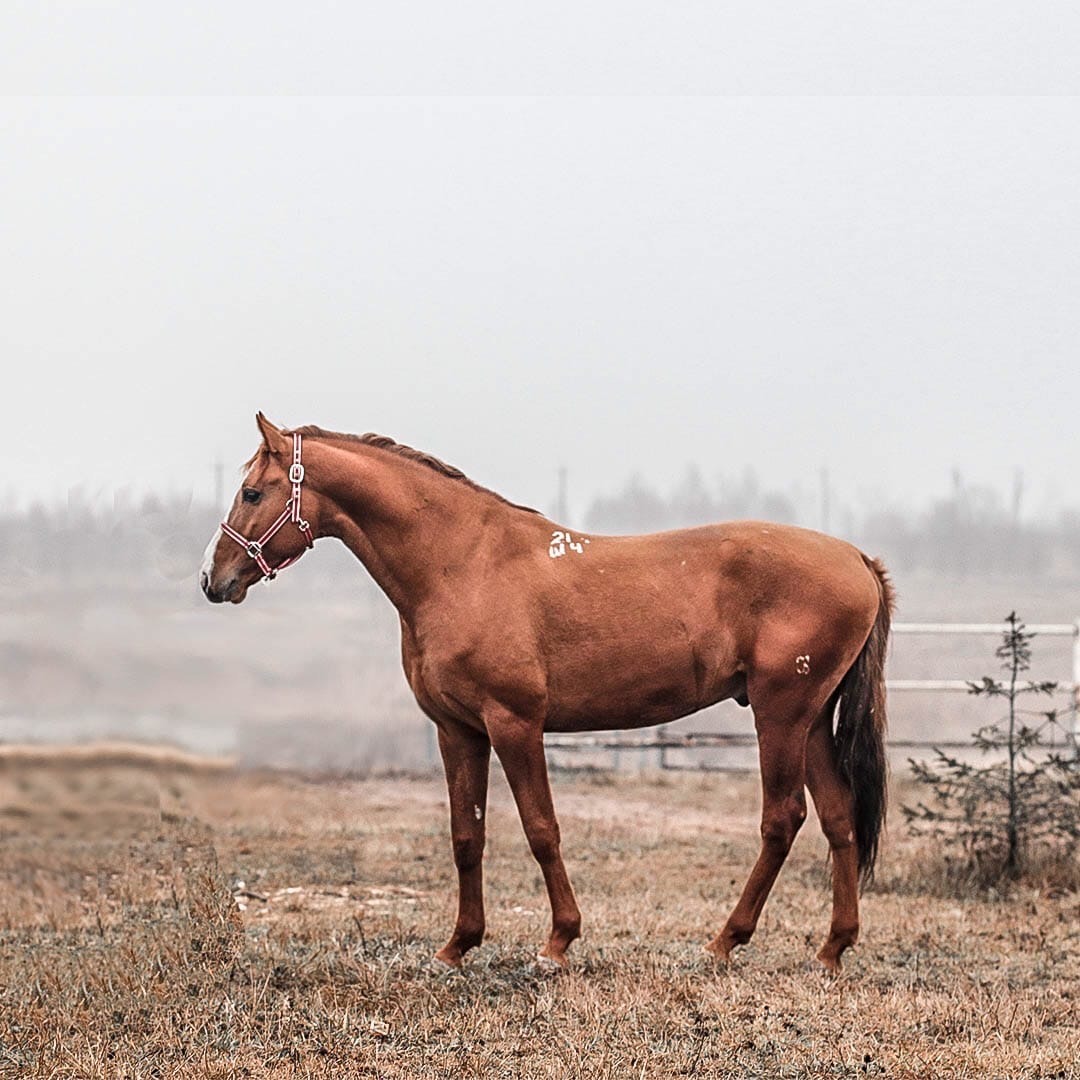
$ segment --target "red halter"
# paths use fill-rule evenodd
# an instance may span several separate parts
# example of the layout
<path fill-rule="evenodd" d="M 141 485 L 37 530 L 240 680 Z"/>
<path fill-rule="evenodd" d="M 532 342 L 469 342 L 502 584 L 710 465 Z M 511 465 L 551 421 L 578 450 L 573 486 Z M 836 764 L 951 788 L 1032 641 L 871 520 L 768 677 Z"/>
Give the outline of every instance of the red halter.
<path fill-rule="evenodd" d="M 263 554 L 263 548 L 288 520 L 294 522 L 304 536 L 308 548 L 313 547 L 314 538 L 308 522 L 301 517 L 301 486 L 305 473 L 301 460 L 302 436 L 293 432 L 293 461 L 288 474 L 292 487 L 292 494 L 278 518 L 272 523 L 258 540 L 250 540 L 234 529 L 226 522 L 221 523 L 223 533 L 241 545 L 249 556 L 255 560 L 267 581 L 273 580 L 278 572 L 297 561 L 303 552 L 280 563 L 275 567 L 271 567 Z"/>

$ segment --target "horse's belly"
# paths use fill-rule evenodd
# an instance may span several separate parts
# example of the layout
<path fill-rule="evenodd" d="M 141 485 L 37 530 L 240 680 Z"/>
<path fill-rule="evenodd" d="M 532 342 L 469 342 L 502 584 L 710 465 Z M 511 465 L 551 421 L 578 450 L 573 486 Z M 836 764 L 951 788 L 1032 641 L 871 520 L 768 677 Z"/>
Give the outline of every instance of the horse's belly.
<path fill-rule="evenodd" d="M 610 652 L 601 647 L 581 651 L 577 657 L 559 659 L 549 672 L 549 706 L 545 729 L 551 731 L 607 730 L 643 727 L 670 722 L 737 693 L 738 674 L 721 672 L 714 663 L 705 664 L 688 645 L 674 648 L 670 646 L 642 650 L 639 655 L 627 655 L 625 649 Z"/>
<path fill-rule="evenodd" d="M 670 722 L 690 714 L 705 706 L 691 703 L 683 707 L 663 706 L 632 712 L 615 712 L 605 715 L 602 710 L 592 710 L 580 713 L 570 712 L 548 716 L 543 730 L 554 733 L 567 732 L 624 730 L 649 727 Z"/>

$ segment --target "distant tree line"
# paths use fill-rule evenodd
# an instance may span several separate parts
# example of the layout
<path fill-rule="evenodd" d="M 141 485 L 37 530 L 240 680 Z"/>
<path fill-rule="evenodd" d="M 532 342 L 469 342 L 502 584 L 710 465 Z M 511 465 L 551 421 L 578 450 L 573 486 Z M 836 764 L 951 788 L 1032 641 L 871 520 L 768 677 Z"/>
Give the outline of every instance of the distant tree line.
<path fill-rule="evenodd" d="M 195 504 L 189 499 L 148 496 L 137 500 L 118 495 L 109 505 L 89 500 L 74 490 L 66 505 L 48 507 L 36 503 L 23 512 L 0 515 L 0 573 L 8 580 L 43 575 L 72 579 L 120 574 L 140 576 L 154 575 L 176 580 L 194 575 L 206 544 L 220 520 L 220 514 L 205 504 Z"/>
<path fill-rule="evenodd" d="M 1007 497 L 991 489 L 968 485 L 955 475 L 951 492 L 915 508 L 868 508 L 859 513 L 844 504 L 822 505 L 821 492 L 779 492 L 765 487 L 752 469 L 707 481 L 699 467 L 690 467 L 674 487 L 665 492 L 634 475 L 616 492 L 596 496 L 584 515 L 584 527 L 598 533 L 636 533 L 747 518 L 825 528 L 886 559 L 895 572 L 919 571 L 956 578 L 991 573 L 1029 578 L 1075 575 L 1080 568 L 1080 509 L 1062 510 L 1053 519 L 1025 520 L 1020 513 L 1018 486 Z M 206 543 L 218 525 L 221 511 L 209 504 L 176 497 L 133 497 L 121 494 L 107 501 L 89 499 L 75 491 L 65 505 L 47 507 L 38 503 L 23 511 L 0 514 L 0 573 L 5 580 L 39 574 L 73 577 L 119 573 L 151 574 L 177 580 L 194 574 Z"/>
<path fill-rule="evenodd" d="M 917 508 L 872 508 L 860 514 L 842 505 L 828 511 L 828 493 L 788 495 L 763 488 L 752 469 L 733 480 L 721 477 L 707 485 L 700 470 L 693 466 L 667 495 L 634 475 L 618 493 L 595 497 L 585 516 L 586 527 L 597 532 L 629 533 L 660 530 L 727 520 L 758 519 L 828 529 L 885 558 L 896 572 L 917 570 L 954 578 L 989 573 L 1030 577 L 1075 574 L 1080 568 L 1080 510 L 1064 510 L 1054 520 L 1024 521 L 1020 513 L 1021 484 L 1016 482 L 1008 498 L 991 489 L 967 484 L 955 473 L 951 493 Z"/>
<path fill-rule="evenodd" d="M 697 466 L 690 466 L 676 487 L 666 497 L 648 485 L 637 475 L 632 476 L 620 493 L 595 498 L 586 515 L 585 527 L 599 532 L 630 533 L 670 529 L 716 521 L 754 518 L 795 524 L 798 516 L 794 502 L 785 495 L 763 490 L 754 471 L 748 468 L 735 481 L 720 477 L 711 489 Z"/>

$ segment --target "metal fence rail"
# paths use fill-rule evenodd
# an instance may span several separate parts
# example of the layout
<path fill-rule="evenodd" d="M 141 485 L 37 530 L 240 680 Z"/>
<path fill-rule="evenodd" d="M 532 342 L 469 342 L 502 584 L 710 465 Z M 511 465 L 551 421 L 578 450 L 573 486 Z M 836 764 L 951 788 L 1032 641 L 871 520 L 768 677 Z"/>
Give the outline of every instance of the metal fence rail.
<path fill-rule="evenodd" d="M 707 768 L 703 766 L 674 766 L 668 760 L 666 751 L 711 748 L 753 748 L 758 744 L 752 733 L 664 732 L 659 734 L 642 736 L 607 733 L 579 735 L 548 735 L 545 740 L 546 747 L 559 751 L 592 750 L 635 751 L 657 751 L 657 764 L 664 769 Z M 1067 710 L 1070 715 L 1069 738 L 1074 749 L 1080 754 L 1080 619 L 1073 623 L 1025 625 L 1026 632 L 1043 637 L 1070 637 L 1073 641 L 1071 679 L 1059 681 L 1058 693 L 1067 693 L 1071 699 Z M 896 635 L 1001 636 L 1009 627 L 1005 623 L 896 623 L 891 630 Z M 947 679 L 891 679 L 886 682 L 888 692 L 969 692 L 971 683 L 981 680 Z M 970 740 L 889 739 L 889 749 L 924 749 L 934 747 L 945 749 L 971 748 Z"/>

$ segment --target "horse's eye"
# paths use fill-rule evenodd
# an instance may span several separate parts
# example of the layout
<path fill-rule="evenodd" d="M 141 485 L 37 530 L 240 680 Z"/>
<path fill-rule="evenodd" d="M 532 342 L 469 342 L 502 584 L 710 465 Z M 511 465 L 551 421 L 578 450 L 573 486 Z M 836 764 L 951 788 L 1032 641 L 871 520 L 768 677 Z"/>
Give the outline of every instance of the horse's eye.
<path fill-rule="evenodd" d="M 262 496 L 262 493 L 253 489 L 245 488 L 243 490 L 242 497 L 244 502 L 254 504 L 259 502 Z"/>

